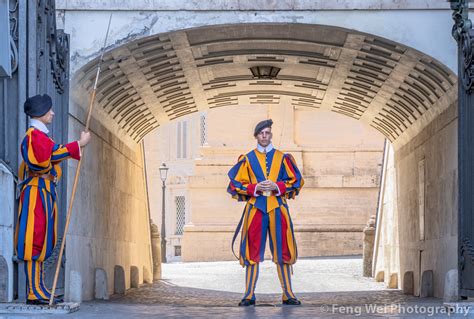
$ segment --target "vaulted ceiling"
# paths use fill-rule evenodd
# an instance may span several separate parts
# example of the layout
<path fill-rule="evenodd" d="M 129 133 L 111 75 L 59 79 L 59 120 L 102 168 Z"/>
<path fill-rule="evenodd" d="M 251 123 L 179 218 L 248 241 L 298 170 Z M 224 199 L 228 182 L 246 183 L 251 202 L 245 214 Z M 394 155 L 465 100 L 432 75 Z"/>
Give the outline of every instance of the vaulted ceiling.
<path fill-rule="evenodd" d="M 146 37 L 124 44 L 106 52 L 97 91 L 96 116 L 101 121 L 116 127 L 115 131 L 127 136 L 137 142 L 158 126 L 190 113 L 233 105 L 287 105 L 292 107 L 330 110 L 366 123 L 387 137 L 392 142 L 407 141 L 456 100 L 456 76 L 445 66 L 423 53 L 380 37 L 331 26 L 299 24 L 243 24 L 214 26 L 178 31 Z M 93 86 L 97 62 L 97 58 L 79 70 L 74 77 L 75 88 L 72 96 L 77 104 L 87 105 L 85 99 Z M 280 72 L 273 78 L 256 78 L 250 68 L 256 66 L 271 66 Z"/>

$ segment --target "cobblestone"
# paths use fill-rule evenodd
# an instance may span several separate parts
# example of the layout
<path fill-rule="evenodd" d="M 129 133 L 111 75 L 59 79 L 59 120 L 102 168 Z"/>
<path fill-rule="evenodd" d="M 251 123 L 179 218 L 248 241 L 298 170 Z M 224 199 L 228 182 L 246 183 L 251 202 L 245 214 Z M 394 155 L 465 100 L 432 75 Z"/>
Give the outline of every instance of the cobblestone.
<path fill-rule="evenodd" d="M 302 303 L 299 307 L 281 306 L 281 296 L 276 277 L 272 278 L 274 266 L 271 262 L 262 264 L 261 271 L 262 276 L 259 280 L 260 291 L 257 295 L 257 307 L 240 308 L 236 305 L 243 295 L 239 286 L 243 278 L 243 270 L 233 262 L 169 264 L 163 266 L 165 280 L 128 290 L 124 296 L 113 295 L 109 301 L 96 301 L 83 303 L 79 311 L 67 316 L 67 318 L 156 318 L 160 317 L 177 318 L 287 318 L 295 317 L 310 318 L 377 318 L 381 317 L 400 318 L 447 318 L 446 309 L 439 298 L 421 298 L 405 295 L 399 290 L 384 288 L 382 284 L 360 275 L 362 262 L 358 256 L 353 258 L 324 258 L 309 260 L 299 260 L 295 269 L 295 290 Z M 474 317 L 474 312 L 466 315 L 461 307 L 451 318 Z"/>
<path fill-rule="evenodd" d="M 405 295 L 399 290 L 385 289 L 383 284 L 362 276 L 362 261 L 360 256 L 302 259 L 294 266 L 293 287 L 303 305 L 299 307 L 282 306 L 279 283 L 274 264 L 268 260 L 261 264 L 259 280 L 256 291 L 257 306 L 244 309 L 236 306 L 241 297 L 244 286 L 244 269 L 236 262 L 188 263 L 163 264 L 163 280 L 152 285 L 147 285 L 137 289 L 131 289 L 124 297 L 113 296 L 109 303 L 84 304 L 83 312 L 92 315 L 91 309 L 109 309 L 117 315 L 129 315 L 133 312 L 133 316 L 144 317 L 159 315 L 168 317 L 191 318 L 223 317 L 230 318 L 321 317 L 335 318 L 346 317 L 417 317 L 423 318 L 429 316 L 428 309 L 438 309 L 438 312 L 445 310 L 440 299 L 432 298 L 421 298 Z M 441 313 L 432 317 L 445 317 L 447 314 Z M 425 306 L 417 311 L 414 307 Z M 461 313 L 457 317 L 465 317 Z"/>

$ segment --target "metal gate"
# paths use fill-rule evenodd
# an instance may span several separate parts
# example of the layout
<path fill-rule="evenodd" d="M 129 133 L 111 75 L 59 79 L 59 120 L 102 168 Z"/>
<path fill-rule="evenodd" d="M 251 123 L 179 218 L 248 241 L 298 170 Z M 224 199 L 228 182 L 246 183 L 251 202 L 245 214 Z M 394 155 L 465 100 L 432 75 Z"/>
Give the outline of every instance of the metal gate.
<path fill-rule="evenodd" d="M 461 297 L 474 296 L 474 163 L 474 84 L 474 66 L 473 62 L 474 54 L 474 33 L 471 22 L 468 18 L 468 0 L 458 0 L 450 1 L 451 7 L 454 11 L 453 18 L 455 23 L 453 27 L 453 36 L 458 43 L 458 252 L 459 290 Z"/>
<path fill-rule="evenodd" d="M 0 0 L 8 11 L 9 21 L 8 30 L 0 30 L 0 32 L 7 32 L 10 36 L 10 42 L 7 49 L 3 43 L 0 47 L 4 53 L 5 48 L 10 52 L 11 60 L 11 76 L 0 77 L 0 110 L 1 114 L 0 127 L 0 160 L 13 172 L 17 172 L 21 158 L 19 154 L 19 144 L 27 128 L 27 119 L 23 112 L 23 104 L 26 98 L 38 94 L 48 93 L 53 98 L 53 108 L 56 115 L 50 129 L 52 137 L 59 142 L 66 142 L 68 131 L 69 69 L 69 37 L 61 30 L 56 30 L 56 16 L 54 0 Z M 62 241 L 65 218 L 67 175 L 67 166 L 63 165 L 63 178 L 58 188 L 59 202 L 58 245 Z M 23 300 L 25 293 L 25 284 L 23 271 L 17 268 L 15 272 L 17 285 L 15 291 L 16 296 Z M 46 274 L 46 282 L 51 286 L 54 273 L 53 267 L 56 263 L 57 257 L 57 252 L 45 262 Z M 58 280 L 58 291 L 64 287 L 64 272 Z M 15 221 L 17 214 L 15 210 L 15 217 Z"/>

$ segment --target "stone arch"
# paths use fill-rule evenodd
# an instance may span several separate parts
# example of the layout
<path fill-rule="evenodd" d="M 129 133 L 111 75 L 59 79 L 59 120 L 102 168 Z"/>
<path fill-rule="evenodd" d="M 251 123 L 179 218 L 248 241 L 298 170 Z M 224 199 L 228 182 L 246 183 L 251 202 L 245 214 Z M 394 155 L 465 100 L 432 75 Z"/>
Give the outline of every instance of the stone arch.
<path fill-rule="evenodd" d="M 210 26 L 163 33 L 141 38 L 112 49 L 105 54 L 101 78 L 98 84 L 95 117 L 111 131 L 130 143 L 135 143 L 159 126 L 190 113 L 231 105 L 281 104 L 296 107 L 329 110 L 363 122 L 388 138 L 397 149 L 415 136 L 439 114 L 456 100 L 456 77 L 452 71 L 433 58 L 414 49 L 381 37 L 343 28 L 323 25 L 260 23 Z M 73 80 L 77 88 L 72 95 L 76 104 L 84 105 L 82 99 L 92 89 L 97 63 L 95 58 L 76 72 Z M 251 66 L 273 66 L 278 74 L 272 78 L 258 78 L 251 71 Z"/>
<path fill-rule="evenodd" d="M 132 158 L 139 157 L 139 141 L 156 128 L 188 114 L 234 105 L 282 105 L 313 110 L 326 110 L 360 121 L 389 139 L 401 159 L 417 152 L 403 163 L 395 163 L 405 172 L 413 172 L 412 161 L 423 154 L 419 143 L 427 140 L 456 116 L 456 76 L 446 66 L 429 56 L 402 44 L 376 36 L 342 28 L 318 25 L 286 24 L 243 24 L 205 27 L 162 33 L 138 39 L 113 48 L 105 54 L 102 75 L 98 86 L 93 125 L 107 134 L 104 143 L 103 160 L 107 159 L 108 173 L 114 173 L 119 167 L 129 169 L 123 158 L 116 162 L 111 154 L 124 154 Z M 86 100 L 92 87 L 96 70 L 97 60 L 93 60 L 73 74 L 72 115 L 80 122 L 85 112 L 81 105 L 88 105 Z M 280 69 L 274 78 L 259 78 L 251 73 L 252 66 L 270 66 Z M 377 272 L 377 281 L 386 279 L 393 288 L 398 286 L 398 275 L 388 270 Z M 403 207 L 399 224 L 411 219 L 405 212 L 410 210 Z M 437 154 L 439 143 L 432 143 L 425 151 Z M 417 243 L 418 239 L 407 236 L 399 242 Z M 94 218 L 102 218 L 98 225 L 107 224 L 105 215 L 95 214 Z M 452 135 L 448 135 L 446 144 L 453 145 Z M 117 257 L 107 267 L 112 267 L 121 260 Z M 406 195 L 397 205 L 408 203 Z M 120 144 L 117 139 L 128 145 L 130 150 Z M 97 174 L 89 178 L 99 179 L 101 172 Z M 405 258 L 410 252 L 400 251 Z M 408 178 L 406 184 L 415 182 Z M 107 202 L 114 203 L 112 196 Z M 412 189 L 402 189 L 404 193 Z"/>

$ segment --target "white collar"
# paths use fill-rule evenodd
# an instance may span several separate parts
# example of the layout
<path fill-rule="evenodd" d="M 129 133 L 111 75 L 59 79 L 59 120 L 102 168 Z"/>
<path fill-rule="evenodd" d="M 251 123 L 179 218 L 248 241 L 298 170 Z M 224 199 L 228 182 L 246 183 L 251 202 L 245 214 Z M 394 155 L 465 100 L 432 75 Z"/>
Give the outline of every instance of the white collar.
<path fill-rule="evenodd" d="M 32 126 L 46 134 L 50 133 L 49 132 L 49 131 L 45 124 L 42 122 L 36 119 L 30 119 L 30 126 Z"/>
<path fill-rule="evenodd" d="M 257 150 L 262 153 L 268 153 L 273 150 L 274 147 L 273 146 L 271 142 L 267 147 L 264 147 L 257 143 Z"/>

